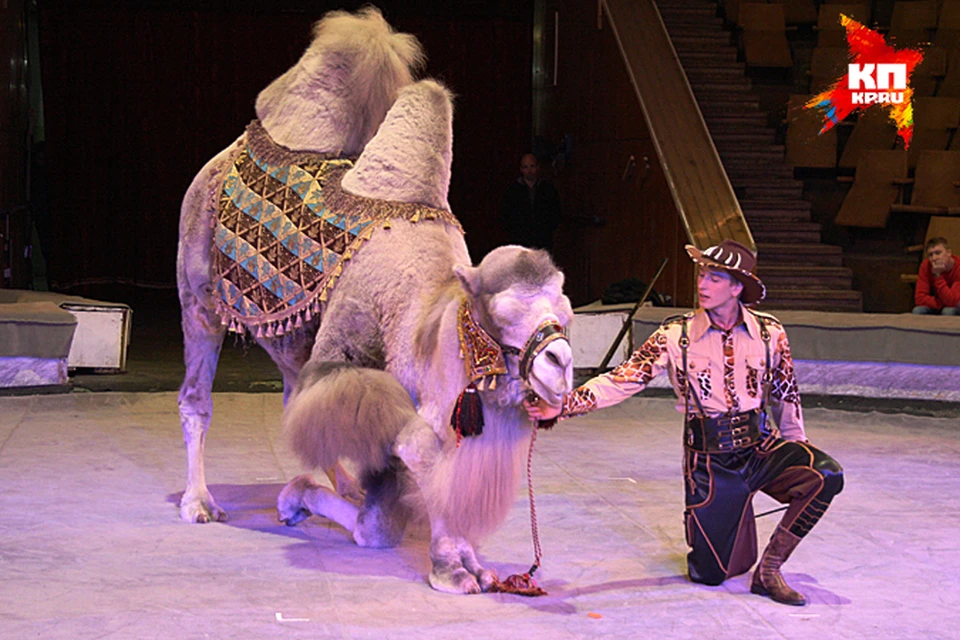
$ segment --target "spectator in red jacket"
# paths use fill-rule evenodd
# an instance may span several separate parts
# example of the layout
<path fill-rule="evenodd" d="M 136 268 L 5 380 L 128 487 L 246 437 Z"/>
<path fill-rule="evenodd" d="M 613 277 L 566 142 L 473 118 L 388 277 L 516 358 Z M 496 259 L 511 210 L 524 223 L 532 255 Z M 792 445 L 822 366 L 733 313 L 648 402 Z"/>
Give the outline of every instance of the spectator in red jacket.
<path fill-rule="evenodd" d="M 947 240 L 942 237 L 933 237 L 925 245 L 926 257 L 921 264 L 915 294 L 915 305 L 912 313 L 921 314 L 960 315 L 960 261 L 953 257 Z"/>

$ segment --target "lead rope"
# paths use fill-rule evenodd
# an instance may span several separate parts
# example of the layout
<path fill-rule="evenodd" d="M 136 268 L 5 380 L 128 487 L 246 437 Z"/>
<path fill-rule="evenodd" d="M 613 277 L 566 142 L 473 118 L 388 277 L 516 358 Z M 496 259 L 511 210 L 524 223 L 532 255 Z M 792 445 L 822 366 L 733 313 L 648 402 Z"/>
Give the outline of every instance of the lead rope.
<path fill-rule="evenodd" d="M 527 464 L 528 491 L 530 504 L 531 522 L 531 529 L 535 557 L 534 562 L 527 573 L 511 575 L 502 581 L 497 580 L 490 587 L 491 592 L 509 593 L 527 596 L 538 596 L 547 595 L 547 592 L 538 585 L 532 575 L 539 569 L 542 556 L 536 513 L 535 502 L 532 480 L 532 458 L 537 435 L 538 427 L 534 426 L 528 453 Z"/>
<path fill-rule="evenodd" d="M 531 528 L 535 558 L 533 564 L 526 575 L 531 577 L 540 566 L 542 552 L 539 537 L 538 527 L 533 486 L 532 481 L 532 458 L 538 430 L 536 425 L 532 431 L 530 446 L 528 451 L 527 466 L 528 492 L 529 496 L 531 520 Z"/>

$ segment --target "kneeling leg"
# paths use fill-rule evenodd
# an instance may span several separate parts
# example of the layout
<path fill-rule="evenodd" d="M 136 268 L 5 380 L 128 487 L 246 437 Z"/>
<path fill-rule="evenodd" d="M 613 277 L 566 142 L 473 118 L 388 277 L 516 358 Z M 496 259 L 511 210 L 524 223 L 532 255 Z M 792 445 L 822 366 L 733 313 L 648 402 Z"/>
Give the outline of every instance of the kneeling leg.
<path fill-rule="evenodd" d="M 738 471 L 739 462 L 734 454 L 705 454 L 687 451 L 685 455 L 687 489 L 685 519 L 687 544 L 692 548 L 687 557 L 689 577 L 692 581 L 709 585 L 719 585 L 727 579 L 748 571 L 757 558 L 757 542 L 752 501 L 753 492 L 747 487 Z"/>
<path fill-rule="evenodd" d="M 314 514 L 333 520 L 349 531 L 354 532 L 357 524 L 359 510 L 356 505 L 346 500 L 327 487 L 317 483 L 310 475 L 300 475 L 286 485 L 279 495 L 277 507 L 279 520 L 289 526 L 293 526 Z"/>
<path fill-rule="evenodd" d="M 365 495 L 363 505 L 359 513 L 354 531 L 354 539 L 360 547 L 394 547 L 401 543 L 410 513 L 402 498 L 404 467 L 399 459 L 393 458 L 387 469 L 375 472 L 368 472 L 364 475 L 362 483 Z"/>

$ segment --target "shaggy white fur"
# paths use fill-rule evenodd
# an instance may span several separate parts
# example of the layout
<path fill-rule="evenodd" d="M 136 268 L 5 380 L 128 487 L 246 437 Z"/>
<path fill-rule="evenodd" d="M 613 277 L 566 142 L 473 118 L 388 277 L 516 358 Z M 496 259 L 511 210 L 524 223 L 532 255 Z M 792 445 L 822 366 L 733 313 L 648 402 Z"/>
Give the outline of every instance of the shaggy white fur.
<path fill-rule="evenodd" d="M 444 236 L 426 232 L 427 226 L 405 224 L 372 237 L 371 243 L 398 243 L 395 247 L 360 254 L 326 308 L 311 363 L 305 367 L 299 388 L 286 407 L 285 428 L 292 436 L 294 449 L 308 465 L 323 465 L 343 455 L 360 465 L 367 497 L 359 509 L 306 475 L 295 478 L 278 497 L 278 514 L 292 525 L 312 513 L 333 519 L 351 531 L 357 543 L 364 546 L 393 546 L 400 542 L 410 507 L 401 499 L 406 471 L 419 491 L 431 528 L 431 585 L 446 592 L 471 593 L 490 588 L 496 577 L 477 561 L 474 546 L 502 523 L 512 505 L 532 427 L 520 403 L 531 389 L 542 397 L 556 397 L 572 389 L 572 355 L 567 341 L 551 342 L 534 361 L 540 378 L 519 379 L 517 356 L 507 356 L 509 374 L 498 378 L 497 389 L 480 392 L 485 424 L 482 435 L 463 439 L 459 446 L 449 422 L 458 393 L 469 383 L 459 352 L 456 311 L 463 296 L 469 298 L 487 332 L 494 336 L 523 336 L 515 341 L 521 345 L 545 318 L 567 325 L 573 313 L 560 288 L 562 278 L 546 254 L 514 246 L 497 248 L 476 267 L 449 262 L 454 252 L 443 250 Z M 371 370 L 341 370 L 323 361 L 344 359 L 357 335 L 340 331 L 354 320 L 341 313 L 340 301 L 360 297 L 366 304 L 349 306 L 350 313 L 365 307 L 381 317 L 387 353 L 384 364 L 391 377 Z M 417 262 L 421 250 L 433 256 L 435 266 L 423 271 L 419 279 L 406 280 L 407 267 Z M 443 277 L 442 262 L 458 277 L 454 285 Z M 410 394 L 398 402 L 396 378 Z M 388 446 L 396 462 L 383 459 Z M 499 317 L 506 324 L 490 324 L 491 317 Z M 411 419 L 413 397 L 419 415 Z M 396 331 L 410 325 L 414 331 Z"/>

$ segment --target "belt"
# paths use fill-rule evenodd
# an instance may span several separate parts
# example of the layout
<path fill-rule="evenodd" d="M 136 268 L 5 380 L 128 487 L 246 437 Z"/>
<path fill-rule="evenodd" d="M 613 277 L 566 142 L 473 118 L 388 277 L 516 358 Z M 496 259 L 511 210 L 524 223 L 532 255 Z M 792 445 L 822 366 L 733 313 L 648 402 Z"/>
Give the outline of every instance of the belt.
<path fill-rule="evenodd" d="M 736 414 L 705 418 L 693 415 L 687 417 L 685 425 L 685 445 L 687 449 L 705 453 L 724 453 L 743 449 L 757 444 L 766 436 L 771 433 L 766 424 L 766 414 L 758 409 L 752 411 Z"/>

